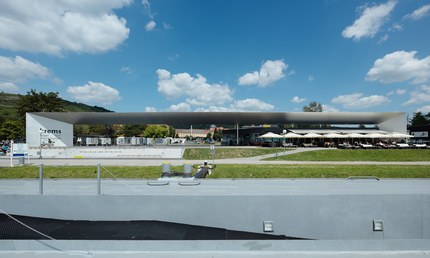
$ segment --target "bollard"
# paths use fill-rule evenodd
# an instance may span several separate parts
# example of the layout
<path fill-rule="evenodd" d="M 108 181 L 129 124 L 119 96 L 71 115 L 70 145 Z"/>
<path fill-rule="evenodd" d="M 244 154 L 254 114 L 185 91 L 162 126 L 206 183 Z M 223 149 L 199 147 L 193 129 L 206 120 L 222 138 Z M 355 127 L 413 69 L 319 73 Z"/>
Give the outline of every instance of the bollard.
<path fill-rule="evenodd" d="M 184 177 L 187 178 L 192 177 L 192 164 L 190 163 L 184 163 L 183 168 L 184 166 Z"/>
<path fill-rule="evenodd" d="M 97 195 L 101 195 L 101 166 L 99 163 L 97 166 Z"/>
<path fill-rule="evenodd" d="M 164 162 L 162 166 L 162 177 L 169 177 L 171 176 L 171 172 L 170 163 L 168 162 Z"/>
<path fill-rule="evenodd" d="M 43 195 L 43 164 L 40 164 L 39 169 L 39 194 L 42 195 Z"/>

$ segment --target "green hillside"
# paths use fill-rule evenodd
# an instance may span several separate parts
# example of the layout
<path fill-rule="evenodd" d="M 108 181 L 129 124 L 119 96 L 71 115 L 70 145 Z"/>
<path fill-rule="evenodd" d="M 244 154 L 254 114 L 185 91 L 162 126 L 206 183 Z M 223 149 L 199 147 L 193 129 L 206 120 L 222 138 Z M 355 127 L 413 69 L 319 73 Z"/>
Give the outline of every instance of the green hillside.
<path fill-rule="evenodd" d="M 19 94 L 12 94 L 0 92 L 0 121 L 13 120 L 17 120 L 17 114 L 15 105 L 18 102 Z M 74 102 L 68 101 L 63 99 L 64 103 L 64 108 L 66 112 L 113 112 L 113 111 L 106 109 L 102 107 L 95 106 L 91 106 L 81 103 Z"/>

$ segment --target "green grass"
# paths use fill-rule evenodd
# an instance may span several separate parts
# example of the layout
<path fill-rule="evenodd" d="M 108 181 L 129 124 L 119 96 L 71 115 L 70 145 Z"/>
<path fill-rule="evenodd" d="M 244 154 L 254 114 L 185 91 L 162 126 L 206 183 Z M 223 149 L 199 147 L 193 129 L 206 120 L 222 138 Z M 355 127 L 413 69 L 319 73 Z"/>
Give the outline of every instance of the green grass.
<path fill-rule="evenodd" d="M 410 166 L 400 165 L 281 165 L 277 164 L 269 165 L 227 165 L 221 164 L 216 167 L 215 172 L 209 178 L 346 178 L 350 176 L 375 176 L 381 178 L 430 178 L 430 166 L 424 165 L 414 165 Z"/>
<path fill-rule="evenodd" d="M 218 164 L 210 178 L 346 178 L 350 176 L 375 176 L 381 178 L 430 178 L 430 166 L 426 165 L 413 165 L 409 166 L 403 165 L 281 165 L 277 164 L 269 165 L 250 165 Z M 143 178 L 152 179 L 160 177 L 161 173 L 161 166 L 143 167 L 138 167 L 102 166 L 102 178 Z M 44 178 L 96 178 L 97 175 L 96 166 L 44 166 Z M 0 178 L 38 178 L 39 171 L 39 167 L 35 166 L 25 166 L 21 167 L 4 167 L 0 168 Z M 171 171 L 182 171 L 182 167 L 173 167 Z"/>
<path fill-rule="evenodd" d="M 238 158 L 243 158 L 263 155 L 270 154 L 283 151 L 283 148 L 216 148 L 215 159 Z M 184 159 L 193 160 L 203 160 L 207 159 L 208 160 L 212 158 L 210 152 L 209 145 L 208 148 L 186 148 L 183 157 Z"/>
<path fill-rule="evenodd" d="M 430 150 L 426 149 L 393 149 L 391 150 L 326 150 L 310 151 L 299 153 L 279 156 L 274 158 L 269 158 L 265 160 L 280 160 L 303 161 L 430 161 Z"/>

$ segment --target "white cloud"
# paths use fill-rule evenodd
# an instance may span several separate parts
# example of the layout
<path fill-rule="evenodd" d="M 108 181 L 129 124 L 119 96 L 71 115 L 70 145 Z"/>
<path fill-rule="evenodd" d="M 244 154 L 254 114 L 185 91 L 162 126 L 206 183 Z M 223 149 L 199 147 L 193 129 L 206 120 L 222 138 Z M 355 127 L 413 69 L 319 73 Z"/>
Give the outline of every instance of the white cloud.
<path fill-rule="evenodd" d="M 148 31 L 152 31 L 154 30 L 156 26 L 156 22 L 152 20 L 148 22 L 145 26 L 145 30 Z"/>
<path fill-rule="evenodd" d="M 127 74 L 131 74 L 132 73 L 132 69 L 130 67 L 126 67 L 124 66 L 122 67 L 121 67 L 120 71 Z"/>
<path fill-rule="evenodd" d="M 426 106 L 419 107 L 416 111 L 416 112 L 420 112 L 419 111 L 423 113 L 424 114 L 426 114 L 430 112 L 430 105 L 426 105 Z"/>
<path fill-rule="evenodd" d="M 0 90 L 1 92 L 12 93 L 17 93 L 19 91 L 19 87 L 14 84 L 10 82 L 0 82 Z"/>
<path fill-rule="evenodd" d="M 201 106 L 222 105 L 233 100 L 232 96 L 233 92 L 228 85 L 216 84 L 209 84 L 206 79 L 206 78 L 199 74 L 195 77 L 190 76 L 188 73 L 180 73 L 172 75 L 169 71 L 162 69 L 157 69 L 158 81 L 158 92 L 169 99 L 175 99 L 183 96 L 187 97 L 186 102 L 191 105 Z"/>
<path fill-rule="evenodd" d="M 274 110 L 274 106 L 270 104 L 260 100 L 256 99 L 245 99 L 243 100 L 235 100 L 231 105 L 227 107 L 219 106 L 213 106 L 197 108 L 195 111 L 200 112 L 253 112 Z"/>
<path fill-rule="evenodd" d="M 49 69 L 37 63 L 32 62 L 19 56 L 14 57 L 8 57 L 0 56 L 0 80 L 10 82 L 21 82 L 36 78 L 43 79 L 47 79 L 50 75 Z"/>
<path fill-rule="evenodd" d="M 191 105 L 187 103 L 178 103 L 180 104 L 172 105 L 168 108 L 168 111 L 177 112 L 189 112 L 191 109 Z"/>
<path fill-rule="evenodd" d="M 112 104 L 112 103 L 121 99 L 120 94 L 119 96 L 119 91 L 110 86 L 108 86 L 102 83 L 89 81 L 88 83 L 82 86 L 72 86 L 68 87 L 67 92 L 74 98 L 85 103 L 100 103 L 106 105 Z"/>
<path fill-rule="evenodd" d="M 402 95 L 406 93 L 406 90 L 404 89 L 396 89 L 396 94 L 398 95 Z"/>
<path fill-rule="evenodd" d="M 34 63 L 24 58 L 17 56 L 15 58 L 11 57 L 0 56 L 0 80 L 8 82 L 22 82 L 37 78 L 40 79 L 48 79 L 51 75 L 49 69 L 38 63 Z"/>
<path fill-rule="evenodd" d="M 412 83 L 424 83 L 430 80 L 430 55 L 423 59 L 419 59 L 415 57 L 416 51 L 407 52 L 403 51 L 397 51 L 386 55 L 382 58 L 376 60 L 366 76 L 366 80 L 371 81 L 379 81 L 383 83 L 389 83 L 400 82 L 408 80 L 412 80 Z"/>
<path fill-rule="evenodd" d="M 157 108 L 153 107 L 145 107 L 145 112 L 157 112 Z"/>
<path fill-rule="evenodd" d="M 285 77 L 285 73 L 284 73 L 288 66 L 283 60 L 269 60 L 264 62 L 261 67 L 259 71 L 250 72 L 240 77 L 238 81 L 239 85 L 257 85 L 260 87 L 265 87 Z"/>
<path fill-rule="evenodd" d="M 430 4 L 426 4 L 428 5 L 425 5 L 416 10 L 412 13 L 405 16 L 404 18 L 415 20 L 418 20 L 426 16 L 430 13 Z"/>
<path fill-rule="evenodd" d="M 323 104 L 322 106 L 323 112 L 340 112 L 340 110 L 334 107 L 335 106 L 327 105 Z"/>
<path fill-rule="evenodd" d="M 345 28 L 342 33 L 342 36 L 346 38 L 352 38 L 355 40 L 359 40 L 363 37 L 374 37 L 378 32 L 387 19 L 389 15 L 396 5 L 396 1 L 391 1 L 391 0 L 386 3 L 369 7 L 365 6 L 359 8 L 362 9 L 361 15 L 352 25 Z"/>
<path fill-rule="evenodd" d="M 297 96 L 294 96 L 290 101 L 294 103 L 301 103 L 306 101 L 306 98 L 301 98 Z"/>
<path fill-rule="evenodd" d="M 394 23 L 396 24 L 393 24 L 390 30 L 395 31 L 399 31 L 403 29 L 403 25 L 398 23 Z"/>
<path fill-rule="evenodd" d="M 430 103 L 430 86 L 421 85 L 417 90 L 410 92 L 410 99 L 404 103 L 403 104 L 403 105 L 407 105 L 423 103 Z"/>
<path fill-rule="evenodd" d="M 381 44 L 389 39 L 389 37 L 386 33 L 384 36 L 379 39 L 377 43 L 380 44 Z"/>
<path fill-rule="evenodd" d="M 142 5 L 143 5 L 146 12 L 148 16 L 152 19 L 154 18 L 154 14 L 151 11 L 151 6 L 149 0 L 142 0 Z"/>
<path fill-rule="evenodd" d="M 361 93 L 352 93 L 354 94 L 345 95 L 341 95 L 337 97 L 333 98 L 331 102 L 335 104 L 341 104 L 346 108 L 358 109 L 362 108 L 366 108 L 380 105 L 389 102 L 389 100 L 387 97 L 379 95 L 363 96 L 363 94 Z"/>
<path fill-rule="evenodd" d="M 164 21 L 163 26 L 164 30 L 169 30 L 174 29 L 172 28 L 174 27 L 169 24 L 165 22 Z"/>
<path fill-rule="evenodd" d="M 387 96 L 390 96 L 394 94 L 398 95 L 402 95 L 406 93 L 406 90 L 404 89 L 397 89 L 394 91 L 389 91 L 391 92 L 387 93 Z"/>
<path fill-rule="evenodd" d="M 310 75 L 308 77 L 308 81 L 312 82 L 312 80 L 313 82 L 315 78 L 313 77 L 315 76 Z"/>
<path fill-rule="evenodd" d="M 257 99 L 252 98 L 250 99 L 238 100 L 234 101 L 234 102 L 231 106 L 232 109 L 238 111 L 266 111 L 273 110 L 274 106 L 270 104 Z"/>
<path fill-rule="evenodd" d="M 85 1 L 61 1 L 3 0 L 0 10 L 0 48 L 16 51 L 25 51 L 37 53 L 45 53 L 55 55 L 61 55 L 67 52 L 74 52 L 95 53 L 104 52 L 115 48 L 128 38 L 129 30 L 126 26 L 126 19 L 117 17 L 112 10 L 120 8 L 131 3 L 131 0 Z"/>

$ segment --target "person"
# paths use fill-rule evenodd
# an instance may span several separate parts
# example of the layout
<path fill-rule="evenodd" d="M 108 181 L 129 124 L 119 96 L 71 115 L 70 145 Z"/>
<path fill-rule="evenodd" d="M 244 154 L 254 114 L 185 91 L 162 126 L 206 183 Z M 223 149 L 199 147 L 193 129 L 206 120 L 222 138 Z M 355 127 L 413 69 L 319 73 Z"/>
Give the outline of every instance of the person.
<path fill-rule="evenodd" d="M 200 164 L 197 168 L 197 172 L 195 176 L 197 178 L 204 178 L 208 175 L 211 175 L 213 168 L 214 170 L 216 166 L 215 164 L 209 165 L 206 159 L 201 166 Z"/>
<path fill-rule="evenodd" d="M 8 147 L 6 145 L 2 145 L 2 148 L 1 148 L 4 156 L 5 155 L 7 154 Z"/>

